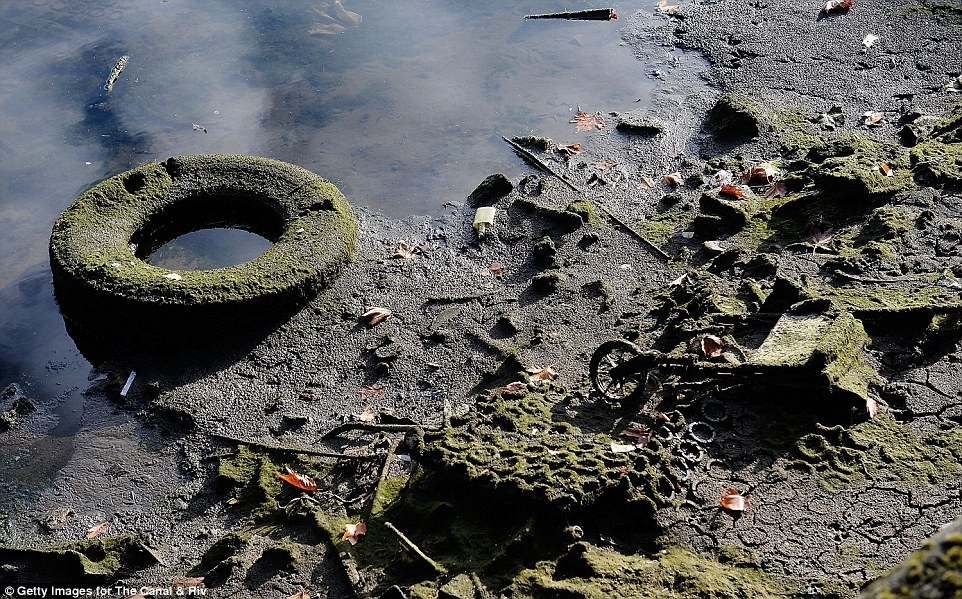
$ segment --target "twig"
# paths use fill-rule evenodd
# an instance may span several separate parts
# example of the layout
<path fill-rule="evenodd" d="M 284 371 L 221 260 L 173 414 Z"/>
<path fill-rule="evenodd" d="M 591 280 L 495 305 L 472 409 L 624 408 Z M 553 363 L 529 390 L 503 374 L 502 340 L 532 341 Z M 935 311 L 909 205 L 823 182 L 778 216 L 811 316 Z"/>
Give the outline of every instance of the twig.
<path fill-rule="evenodd" d="M 572 189 L 581 195 L 587 197 L 587 193 L 556 172 L 546 163 L 532 153 L 515 142 L 505 137 L 501 137 L 523 158 L 540 169 L 556 177 Z M 670 261 L 670 256 L 614 214 L 599 202 L 598 207 L 613 221 L 619 225 L 631 235 L 640 241 L 661 259 L 665 262 Z"/>
<path fill-rule="evenodd" d="M 606 21 L 619 18 L 613 9 L 608 8 L 606 9 L 593 9 L 578 11 L 569 11 L 556 13 L 525 15 L 524 19 L 557 19 L 580 20 L 602 20 Z"/>
<path fill-rule="evenodd" d="M 354 430 L 358 430 L 374 432 L 407 432 L 413 429 L 420 428 L 424 430 L 435 432 L 441 430 L 442 426 L 436 425 L 402 424 L 382 424 L 370 422 L 356 421 L 341 424 L 331 429 L 321 437 L 324 439 L 335 437 L 346 431 Z"/>
<path fill-rule="evenodd" d="M 286 452 L 323 457 L 329 457 L 341 459 L 371 459 L 379 456 L 376 454 L 347 454 L 336 452 L 303 448 L 283 446 L 239 438 L 219 433 L 211 433 L 212 437 L 244 445 L 248 445 L 270 451 Z"/>
<path fill-rule="evenodd" d="M 421 558 L 437 572 L 437 573 L 442 575 L 447 574 L 447 569 L 443 566 L 428 556 L 412 541 L 400 531 L 390 522 L 385 522 L 384 525 L 396 535 L 403 544 Z"/>

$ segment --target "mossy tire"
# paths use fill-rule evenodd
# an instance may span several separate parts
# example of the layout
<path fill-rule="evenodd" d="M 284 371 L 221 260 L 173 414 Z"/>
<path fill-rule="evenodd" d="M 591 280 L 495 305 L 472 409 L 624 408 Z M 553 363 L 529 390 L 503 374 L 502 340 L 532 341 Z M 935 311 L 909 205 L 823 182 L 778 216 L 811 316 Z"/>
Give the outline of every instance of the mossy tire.
<path fill-rule="evenodd" d="M 147 164 L 107 179 L 84 193 L 68 207 L 54 225 L 49 246 L 57 298 L 67 323 L 100 337 L 118 335 L 152 341 L 181 340 L 275 323 L 286 319 L 323 289 L 350 259 L 355 245 L 356 220 L 345 198 L 333 184 L 303 168 L 270 159 L 237 155 L 190 155 Z M 270 248 L 249 262 L 210 270 L 172 270 L 146 263 L 148 251 L 183 233 L 216 224 L 247 229 L 274 242 Z"/>

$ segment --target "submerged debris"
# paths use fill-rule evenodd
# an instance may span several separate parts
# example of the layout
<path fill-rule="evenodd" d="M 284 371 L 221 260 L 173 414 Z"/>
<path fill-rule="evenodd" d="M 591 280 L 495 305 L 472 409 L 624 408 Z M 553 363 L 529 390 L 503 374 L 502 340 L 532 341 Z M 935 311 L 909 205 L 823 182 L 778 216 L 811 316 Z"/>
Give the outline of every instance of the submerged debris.
<path fill-rule="evenodd" d="M 130 59 L 130 55 L 122 55 L 112 68 L 107 78 L 104 86 L 104 90 L 110 93 L 118 78 Z"/>

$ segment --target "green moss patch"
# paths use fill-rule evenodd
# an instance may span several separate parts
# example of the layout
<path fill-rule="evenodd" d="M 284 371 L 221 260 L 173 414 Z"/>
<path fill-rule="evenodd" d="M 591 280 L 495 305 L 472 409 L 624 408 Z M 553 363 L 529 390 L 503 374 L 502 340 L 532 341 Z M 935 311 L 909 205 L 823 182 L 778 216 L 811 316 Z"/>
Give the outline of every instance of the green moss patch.
<path fill-rule="evenodd" d="M 802 590 L 796 585 L 749 565 L 721 562 L 674 546 L 655 555 L 625 555 L 616 551 L 603 549 L 586 543 L 579 543 L 572 546 L 567 554 L 555 562 L 543 562 L 517 576 L 503 595 L 511 599 L 559 597 L 593 599 L 688 599 L 694 597 L 734 597 L 753 599 L 796 596 Z"/>

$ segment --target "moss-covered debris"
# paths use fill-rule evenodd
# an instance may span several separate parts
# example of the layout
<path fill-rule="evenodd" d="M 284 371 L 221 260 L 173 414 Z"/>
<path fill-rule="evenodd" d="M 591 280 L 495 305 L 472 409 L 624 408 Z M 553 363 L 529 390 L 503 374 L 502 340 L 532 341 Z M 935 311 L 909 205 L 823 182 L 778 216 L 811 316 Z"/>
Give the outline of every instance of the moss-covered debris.
<path fill-rule="evenodd" d="M 646 448 L 628 453 L 614 453 L 611 447 L 612 438 L 609 431 L 582 429 L 560 407 L 570 401 L 558 387 L 545 385 L 536 389 L 524 388 L 517 391 L 499 390 L 482 399 L 466 417 L 453 422 L 450 428 L 427 444 L 426 458 L 443 471 L 464 479 L 467 483 L 503 493 L 503 497 L 523 497 L 527 500 L 566 509 L 589 506 L 605 496 L 616 495 L 640 515 L 651 515 L 657 507 L 667 504 L 673 492 L 675 484 L 668 457 L 656 439 Z"/>
<path fill-rule="evenodd" d="M 694 597 L 734 597 L 753 599 L 797 596 L 801 589 L 789 582 L 767 573 L 755 566 L 739 563 L 724 563 L 717 559 L 703 557 L 677 547 L 668 548 L 655 555 L 629 555 L 583 543 L 574 544 L 567 554 L 555 562 L 542 562 L 535 568 L 521 572 L 503 595 L 512 599 L 559 597 L 593 599 L 686 599 Z"/>
<path fill-rule="evenodd" d="M 115 580 L 124 572 L 131 572 L 156 562 L 155 554 L 146 547 L 144 539 L 137 535 L 118 535 L 29 549 L 0 548 L 0 560 L 6 569 L 17 572 L 22 580 L 44 581 L 48 583 L 91 584 L 103 584 Z"/>
<path fill-rule="evenodd" d="M 962 186 L 962 104 L 956 106 L 948 116 L 936 125 L 930 138 L 920 143 L 911 150 L 910 156 L 913 172 L 921 183 L 957 187 Z"/>
<path fill-rule="evenodd" d="M 872 584 L 859 595 L 864 599 L 935 599 L 954 598 L 962 596 L 962 520 L 957 519 L 931 538 L 925 541 L 922 547 L 881 579 Z"/>

